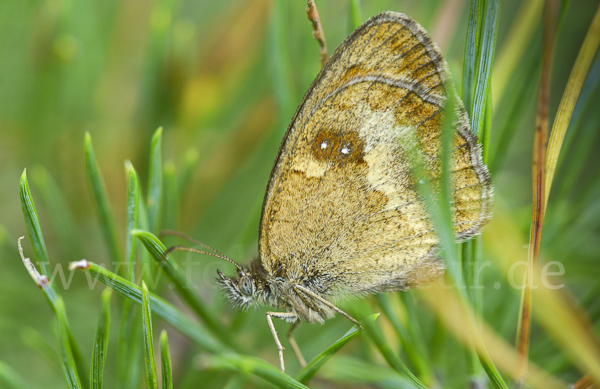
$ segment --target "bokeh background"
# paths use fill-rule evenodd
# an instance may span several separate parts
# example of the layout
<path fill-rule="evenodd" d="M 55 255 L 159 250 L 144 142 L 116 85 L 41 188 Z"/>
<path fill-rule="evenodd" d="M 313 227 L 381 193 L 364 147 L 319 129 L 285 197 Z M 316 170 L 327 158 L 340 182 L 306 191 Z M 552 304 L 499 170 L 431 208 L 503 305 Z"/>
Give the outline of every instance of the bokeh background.
<path fill-rule="evenodd" d="M 278 147 L 296 107 L 320 68 L 318 45 L 312 38 L 304 1 L 268 0 L 105 0 L 5 0 L 0 3 L 0 291 L 0 360 L 24 377 L 27 387 L 60 388 L 65 386 L 57 357 L 54 314 L 23 266 L 17 251 L 17 237 L 27 235 L 18 195 L 19 178 L 26 167 L 52 264 L 63 264 L 83 258 L 104 264 L 110 262 L 88 186 L 83 156 L 84 133 L 90 132 L 116 220 L 122 255 L 125 250 L 126 184 L 124 160 L 131 160 L 146 187 L 150 140 L 157 127 L 163 127 L 163 160 L 178 173 L 178 181 L 165 184 L 177 186 L 179 209 L 164 209 L 163 227 L 176 228 L 211 245 L 244 264 L 256 256 L 258 221 L 263 195 Z M 579 132 L 568 136 L 569 148 L 562 160 L 548 215 L 543 252 L 565 266 L 564 281 L 577 301 L 597 288 L 600 271 L 599 139 L 600 109 L 578 105 Z M 540 54 L 541 25 L 538 20 L 525 40 L 526 50 L 510 74 L 494 68 L 494 79 L 503 77 L 509 91 L 494 106 L 490 157 L 497 200 L 527 242 L 531 211 L 531 159 L 538 71 L 525 61 Z M 442 49 L 460 86 L 469 7 L 468 0 L 370 1 L 362 2 L 362 20 L 387 9 L 406 13 L 425 27 Z M 232 266 L 209 257 L 178 255 L 179 261 L 196 261 L 190 276 L 204 298 L 217 308 L 244 344 L 268 361 L 276 363 L 276 355 L 263 311 L 236 314 L 215 287 L 216 268 L 232 274 Z M 579 48 L 598 5 L 596 0 L 565 1 L 554 55 L 550 111 L 553 118 Z M 454 357 L 460 346 L 415 295 L 419 319 L 427 340 L 443 387 L 464 387 L 469 379 L 464 359 Z M 62 290 L 71 326 L 85 356 L 89 356 L 100 307 L 101 284 L 90 290 L 82 273 L 75 273 L 68 288 Z M 513 343 L 519 304 L 518 292 L 508 290 L 504 274 L 495 266 L 483 272 L 485 318 L 509 343 Z M 197 387 L 198 380 L 212 387 L 223 387 L 229 381 L 226 373 L 203 370 L 198 350 L 174 331 L 169 330 L 177 387 Z M 352 29 L 348 1 L 319 1 L 318 7 L 331 54 Z M 350 328 L 346 319 L 336 318 L 322 327 L 306 325 L 298 331 L 299 342 L 307 356 L 314 356 Z M 501 50 L 524 5 L 518 0 L 501 1 L 495 64 L 506 54 Z M 552 355 L 563 355 L 552 343 L 545 342 L 545 349 L 532 351 L 532 358 L 546 368 L 552 363 Z M 599 101 L 597 60 L 583 89 L 588 101 Z M 568 381 L 575 381 L 580 374 L 568 362 L 554 373 Z M 115 375 L 115 341 L 110 342 L 106 376 Z M 360 355 L 371 354 L 370 345 L 357 342 L 347 345 L 350 352 Z M 534 321 L 533 339 L 548 337 Z M 162 294 L 179 305 L 179 299 L 163 285 Z M 286 358 L 292 371 L 298 369 L 291 353 Z M 27 238 L 24 242 L 25 256 L 33 256 Z M 381 358 L 372 357 L 373 365 L 382 364 Z M 115 314 L 120 300 L 114 296 Z M 335 384 L 316 382 L 325 387 Z"/>

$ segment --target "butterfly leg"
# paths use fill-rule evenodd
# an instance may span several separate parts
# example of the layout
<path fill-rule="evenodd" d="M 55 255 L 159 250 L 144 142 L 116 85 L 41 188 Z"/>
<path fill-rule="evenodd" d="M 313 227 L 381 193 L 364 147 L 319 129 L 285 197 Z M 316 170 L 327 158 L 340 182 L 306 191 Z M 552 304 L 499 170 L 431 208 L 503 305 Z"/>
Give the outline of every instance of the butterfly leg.
<path fill-rule="evenodd" d="M 295 354 L 302 368 L 306 367 L 307 363 L 302 354 L 293 335 L 293 331 L 297 328 L 300 323 L 299 319 L 298 321 L 292 323 L 287 333 L 287 337 L 291 347 Z"/>
<path fill-rule="evenodd" d="M 358 326 L 361 331 L 365 331 L 364 330 L 363 326 L 354 318 L 330 302 L 308 289 L 300 285 L 294 285 L 294 289 L 298 290 L 315 299 L 332 309 L 352 322 Z"/>
<path fill-rule="evenodd" d="M 286 320 L 297 319 L 297 315 L 292 312 L 267 312 L 266 315 L 268 323 L 270 329 L 277 347 L 279 355 L 280 365 L 281 372 L 285 372 L 285 368 L 283 354 L 284 349 L 278 337 L 277 332 L 274 326 L 272 319 L 273 317 Z"/>

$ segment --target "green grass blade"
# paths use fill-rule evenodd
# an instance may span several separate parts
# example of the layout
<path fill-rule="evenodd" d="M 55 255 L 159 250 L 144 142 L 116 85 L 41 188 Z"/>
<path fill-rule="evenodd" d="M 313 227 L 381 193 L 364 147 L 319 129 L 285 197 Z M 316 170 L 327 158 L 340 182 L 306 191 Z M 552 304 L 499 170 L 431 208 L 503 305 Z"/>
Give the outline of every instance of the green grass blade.
<path fill-rule="evenodd" d="M 470 118 L 472 118 L 473 96 L 475 85 L 475 73 L 477 58 L 477 40 L 480 27 L 480 16 L 482 12 L 481 7 L 482 0 L 471 0 L 470 10 L 468 22 L 466 42 L 463 62 L 462 95 L 463 101 Z"/>
<path fill-rule="evenodd" d="M 600 5 L 599 5 L 583 42 L 572 70 L 555 118 L 553 123 L 547 150 L 546 167 L 545 194 L 547 203 L 553 180 L 555 171 L 563 141 L 581 89 L 595 55 L 600 44 Z"/>
<path fill-rule="evenodd" d="M 25 389 L 31 387 L 28 385 L 26 385 L 22 377 L 11 367 L 2 361 L 0 361 L 0 384 L 6 385 L 6 388 L 11 389 Z"/>
<path fill-rule="evenodd" d="M 70 389 L 81 389 L 82 387 L 75 362 L 73 353 L 71 349 L 71 344 L 70 340 L 71 334 L 66 318 L 66 313 L 64 307 L 64 303 L 61 297 L 57 297 L 55 306 L 56 308 L 56 316 L 58 328 L 58 333 L 59 347 L 61 358 L 61 366 L 67 382 L 67 387 Z"/>
<path fill-rule="evenodd" d="M 162 382 L 161 389 L 173 389 L 173 379 L 172 374 L 171 359 L 168 345 L 168 341 L 167 332 L 164 330 L 162 330 L 160 338 L 161 352 L 161 370 Z"/>
<path fill-rule="evenodd" d="M 280 122 L 284 123 L 281 131 L 284 131 L 287 126 L 289 118 L 293 116 L 296 106 L 294 102 L 295 94 L 292 79 L 292 74 L 288 44 L 287 40 L 289 36 L 285 21 L 285 17 L 288 12 L 289 5 L 287 0 L 276 0 L 273 5 L 270 16 L 268 36 L 268 52 L 270 61 L 273 87 L 276 100 L 279 106 L 279 114 Z"/>
<path fill-rule="evenodd" d="M 144 354 L 146 378 L 146 388 L 151 389 L 158 389 L 158 382 L 155 363 L 153 339 L 152 323 L 150 301 L 148 289 L 144 281 L 142 281 L 142 318 L 144 341 Z"/>
<path fill-rule="evenodd" d="M 162 205 L 163 177 L 162 154 L 161 145 L 162 147 L 162 126 L 156 130 L 151 140 L 150 157 L 148 178 L 147 201 L 148 218 L 150 230 L 156 233 L 160 230 Z"/>
<path fill-rule="evenodd" d="M 165 300 L 151 293 L 150 294 L 151 309 L 153 313 L 170 324 L 176 329 L 197 343 L 205 349 L 212 352 L 222 352 L 229 349 L 224 345 L 201 325 L 191 319 Z M 94 263 L 84 260 L 71 263 L 70 268 L 75 269 L 87 269 L 90 279 L 96 279 L 114 290 L 125 297 L 141 305 L 142 299 L 142 293 L 140 287 L 113 273 Z"/>
<path fill-rule="evenodd" d="M 205 360 L 206 367 L 213 369 L 232 369 L 253 374 L 280 388 L 288 388 L 307 389 L 307 387 L 288 375 L 282 372 L 277 368 L 257 358 L 229 353 L 208 356 Z"/>
<path fill-rule="evenodd" d="M 182 163 L 178 179 L 178 186 L 180 194 L 184 194 L 190 182 L 199 159 L 199 155 L 198 150 L 194 148 L 189 148 L 184 154 Z"/>
<path fill-rule="evenodd" d="M 486 110 L 486 104 L 492 104 L 487 101 L 490 94 L 492 67 L 494 55 L 498 22 L 498 13 L 499 5 L 498 0 L 486 0 L 482 23 L 482 29 L 480 42 L 481 46 L 478 61 L 477 59 L 478 66 L 476 75 L 477 81 L 476 81 L 474 98 L 471 119 L 472 131 L 478 135 L 481 140 L 486 138 L 483 133 Z"/>
<path fill-rule="evenodd" d="M 175 166 L 173 162 L 167 161 L 164 167 L 164 210 L 163 214 L 164 218 L 163 227 L 166 229 L 177 230 L 179 223 L 180 196 L 177 182 L 177 178 Z"/>
<path fill-rule="evenodd" d="M 149 232 L 141 230 L 135 230 L 131 232 L 135 237 L 139 238 L 157 264 L 163 269 L 175 286 L 175 288 L 184 300 L 205 323 L 208 328 L 226 343 L 232 347 L 237 348 L 236 344 L 232 341 L 228 331 L 220 322 L 209 307 L 198 294 L 193 286 L 188 284 L 186 277 L 179 267 L 170 255 L 164 257 L 166 248 L 158 238 Z"/>
<path fill-rule="evenodd" d="M 354 31 L 357 28 L 363 23 L 363 18 L 362 16 L 360 0 L 350 0 L 349 3 L 350 19 L 349 17 L 350 27 L 350 32 Z"/>
<path fill-rule="evenodd" d="M 36 260 L 40 265 L 42 274 L 48 276 L 51 272 L 49 265 L 49 259 L 38 216 L 30 191 L 26 173 L 26 170 L 24 170 L 20 179 L 19 193 L 22 210 L 31 244 Z"/>
<path fill-rule="evenodd" d="M 137 241 L 131 233 L 133 229 L 137 228 L 139 211 L 139 180 L 136 172 L 132 164 L 128 161 L 125 162 L 125 167 L 127 179 L 127 201 L 126 210 L 127 214 L 126 251 L 126 269 L 127 279 L 133 282 L 135 281 L 135 266 L 136 244 Z"/>
<path fill-rule="evenodd" d="M 339 339 L 318 355 L 310 362 L 296 375 L 295 379 L 303 384 L 307 384 L 316 374 L 322 366 L 346 344 L 361 333 L 360 329 L 356 326 L 353 326 L 350 330 Z M 365 320 L 371 321 L 375 321 L 380 314 L 374 314 L 365 318 Z"/>
<path fill-rule="evenodd" d="M 119 263 L 121 259 L 114 218 L 109 202 L 105 187 L 95 155 L 90 134 L 86 132 L 84 140 L 84 156 L 88 180 L 96 207 L 100 224 L 111 258 L 114 263 Z"/>
<path fill-rule="evenodd" d="M 103 385 L 103 376 L 107 352 L 110 326 L 110 311 L 111 289 L 106 288 L 102 294 L 102 309 L 94 341 L 92 356 L 90 383 L 90 387 L 93 389 L 102 389 Z"/>

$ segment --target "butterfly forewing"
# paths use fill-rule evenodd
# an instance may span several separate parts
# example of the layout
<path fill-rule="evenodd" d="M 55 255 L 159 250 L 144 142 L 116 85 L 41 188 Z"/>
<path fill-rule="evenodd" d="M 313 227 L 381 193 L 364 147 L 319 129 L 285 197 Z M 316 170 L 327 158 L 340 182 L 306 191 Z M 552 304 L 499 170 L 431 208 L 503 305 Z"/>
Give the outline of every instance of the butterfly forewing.
<path fill-rule="evenodd" d="M 263 207 L 259 247 L 261 262 L 266 271 L 300 283 L 310 280 L 313 289 L 324 294 L 359 294 L 408 288 L 428 281 L 442 273 L 444 267 L 435 254 L 438 243 L 425 207 L 415 190 L 407 150 L 419 150 L 434 184 L 439 176 L 440 138 L 444 113 L 442 109 L 447 93 L 456 93 L 448 83 L 446 64 L 437 48 L 418 24 L 401 14 L 389 12 L 374 17 L 358 29 L 339 47 L 306 94 L 288 130 L 272 173 Z M 459 101 L 453 144 L 452 166 L 453 221 L 457 238 L 462 239 L 477 233 L 489 215 L 491 185 L 475 136 L 471 134 L 463 107 Z"/>

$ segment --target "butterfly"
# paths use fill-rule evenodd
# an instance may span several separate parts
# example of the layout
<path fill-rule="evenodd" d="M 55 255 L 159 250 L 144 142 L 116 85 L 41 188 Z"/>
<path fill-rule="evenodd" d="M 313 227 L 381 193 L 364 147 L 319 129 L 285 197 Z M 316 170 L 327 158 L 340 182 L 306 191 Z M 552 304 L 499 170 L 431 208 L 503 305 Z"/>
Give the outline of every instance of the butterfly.
<path fill-rule="evenodd" d="M 233 304 L 244 309 L 251 306 L 268 305 L 278 310 L 265 314 L 279 352 L 280 368 L 284 370 L 283 348 L 273 325 L 273 317 L 292 322 L 287 338 L 301 363 L 305 363 L 292 334 L 299 322 L 320 323 L 338 313 L 360 326 L 356 320 L 335 305 L 336 300 L 349 296 L 364 296 L 382 292 L 406 290 L 430 282 L 444 273 L 444 265 L 438 254 L 439 242 L 427 209 L 416 188 L 408 151 L 416 147 L 420 150 L 426 170 L 434 182 L 439 181 L 441 138 L 444 120 L 444 105 L 451 94 L 455 100 L 455 118 L 451 144 L 451 201 L 452 221 L 456 239 L 460 241 L 476 235 L 490 217 L 493 188 L 476 135 L 472 133 L 464 107 L 451 84 L 447 64 L 437 47 L 419 24 L 405 15 L 393 12 L 384 12 L 371 18 L 357 29 L 342 43 L 322 69 L 306 93 L 287 130 L 272 170 L 263 204 L 259 235 L 259 256 L 246 268 L 225 257 L 237 267 L 237 275 L 231 278 L 218 271 L 220 285 Z"/>

